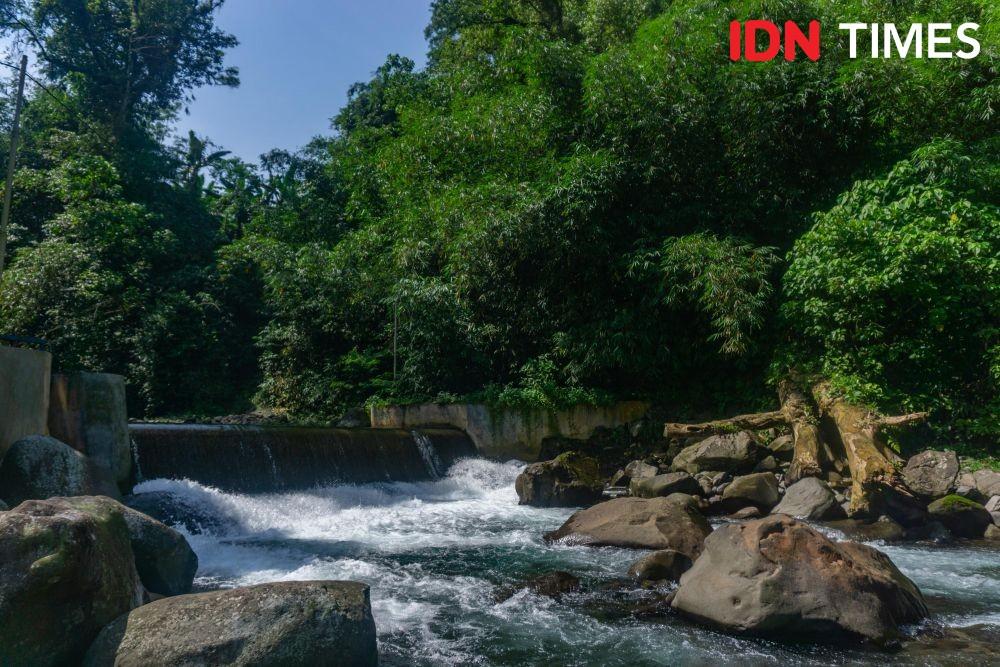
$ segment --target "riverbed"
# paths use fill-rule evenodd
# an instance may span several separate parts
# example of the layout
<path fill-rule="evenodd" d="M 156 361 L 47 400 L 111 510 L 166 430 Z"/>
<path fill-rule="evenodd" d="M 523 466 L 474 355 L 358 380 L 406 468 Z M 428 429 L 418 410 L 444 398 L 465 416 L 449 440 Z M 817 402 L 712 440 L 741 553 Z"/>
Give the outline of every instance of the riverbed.
<path fill-rule="evenodd" d="M 135 492 L 169 491 L 177 503 L 208 519 L 202 529 L 180 526 L 201 559 L 196 586 L 205 589 L 290 580 L 346 579 L 370 583 L 382 665 L 786 665 L 874 664 L 925 665 L 984 664 L 997 658 L 989 647 L 1000 642 L 1000 549 L 981 543 L 945 546 L 929 544 L 877 545 L 924 591 L 933 619 L 908 631 L 915 637 L 899 652 L 890 654 L 815 645 L 791 645 L 734 637 L 697 627 L 671 614 L 635 616 L 629 611 L 649 600 L 652 594 L 621 583 L 629 566 L 643 551 L 545 544 L 541 535 L 558 527 L 573 511 L 520 507 L 513 483 L 524 464 L 469 459 L 457 462 L 441 479 L 429 482 L 329 486 L 306 491 L 248 495 L 226 493 L 189 481 L 157 480 L 140 483 Z M 583 591 L 556 601 L 523 591 L 499 603 L 497 591 L 553 570 L 569 571 L 583 579 Z"/>

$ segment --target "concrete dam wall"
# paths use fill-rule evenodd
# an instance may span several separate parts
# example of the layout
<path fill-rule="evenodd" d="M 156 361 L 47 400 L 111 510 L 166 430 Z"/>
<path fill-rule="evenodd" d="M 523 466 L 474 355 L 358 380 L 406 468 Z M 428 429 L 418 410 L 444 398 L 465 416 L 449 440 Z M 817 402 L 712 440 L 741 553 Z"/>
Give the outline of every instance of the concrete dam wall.
<path fill-rule="evenodd" d="M 157 479 L 187 479 L 228 491 L 244 493 L 302 489 L 338 483 L 367 483 L 391 481 L 423 481 L 441 478 L 455 461 L 477 455 L 475 446 L 466 434 L 452 429 L 429 429 L 407 430 L 195 425 L 132 424 L 130 428 L 135 460 L 135 473 L 139 481 Z"/>

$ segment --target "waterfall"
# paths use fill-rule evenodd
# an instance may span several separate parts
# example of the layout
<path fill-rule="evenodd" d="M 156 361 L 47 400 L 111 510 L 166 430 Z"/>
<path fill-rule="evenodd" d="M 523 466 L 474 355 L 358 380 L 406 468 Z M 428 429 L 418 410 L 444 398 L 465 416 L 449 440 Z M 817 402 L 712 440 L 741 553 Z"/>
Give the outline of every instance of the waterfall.
<path fill-rule="evenodd" d="M 477 456 L 476 448 L 465 432 L 449 429 L 424 429 L 412 432 L 386 429 L 355 429 L 197 425 L 133 424 L 130 428 L 139 480 L 185 479 L 226 491 L 246 493 L 307 489 L 335 484 L 361 484 L 377 482 L 413 482 L 442 479 L 456 460 Z"/>
<path fill-rule="evenodd" d="M 422 432 L 414 430 L 412 434 L 414 441 L 425 464 L 428 473 L 433 481 L 441 478 L 445 472 L 432 442 L 430 438 Z"/>

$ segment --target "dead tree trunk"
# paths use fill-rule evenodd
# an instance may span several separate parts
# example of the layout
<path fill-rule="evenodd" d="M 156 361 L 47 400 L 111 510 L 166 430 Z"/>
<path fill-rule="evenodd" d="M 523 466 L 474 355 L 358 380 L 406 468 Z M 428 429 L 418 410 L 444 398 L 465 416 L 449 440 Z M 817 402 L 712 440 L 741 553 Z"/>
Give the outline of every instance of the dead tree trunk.
<path fill-rule="evenodd" d="M 813 394 L 822 414 L 830 418 L 838 433 L 846 455 L 852 481 L 850 515 L 872 516 L 881 509 L 883 492 L 895 488 L 902 488 L 897 468 L 903 461 L 889 448 L 881 434 L 882 429 L 892 426 L 905 426 L 927 419 L 925 413 L 896 417 L 880 418 L 864 408 L 848 402 L 834 392 L 828 383 L 822 382 L 813 387 Z"/>
<path fill-rule="evenodd" d="M 782 405 L 782 413 L 793 431 L 794 449 L 793 459 L 787 474 L 787 484 L 792 484 L 806 477 L 823 477 L 825 468 L 834 463 L 834 458 L 830 449 L 823 439 L 819 427 L 819 416 L 811 401 L 796 382 L 786 378 L 779 383 L 779 395 Z"/>
<path fill-rule="evenodd" d="M 811 398 L 794 379 L 787 379 L 778 384 L 781 410 L 740 416 L 697 424 L 667 423 L 664 429 L 665 438 L 683 438 L 704 437 L 744 430 L 756 431 L 786 424 L 792 428 L 794 440 L 793 459 L 786 476 L 789 485 L 808 476 L 825 477 L 828 472 L 849 473 L 852 485 L 849 515 L 854 516 L 872 516 L 881 511 L 887 492 L 903 488 L 896 468 L 902 461 L 886 444 L 882 435 L 883 429 L 907 426 L 923 421 L 927 418 L 926 412 L 894 417 L 878 417 L 866 408 L 851 403 L 835 393 L 827 382 L 820 382 L 812 387 Z M 831 423 L 835 440 L 828 440 L 820 426 L 820 418 Z"/>

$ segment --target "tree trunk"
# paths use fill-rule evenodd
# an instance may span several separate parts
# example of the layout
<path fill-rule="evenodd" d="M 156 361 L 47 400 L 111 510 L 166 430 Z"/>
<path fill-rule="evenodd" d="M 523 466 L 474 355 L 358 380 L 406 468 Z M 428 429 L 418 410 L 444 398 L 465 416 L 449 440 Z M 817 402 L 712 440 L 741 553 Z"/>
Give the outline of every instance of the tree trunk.
<path fill-rule="evenodd" d="M 719 420 L 697 424 L 687 424 L 669 423 L 664 426 L 664 437 L 668 439 L 675 438 L 683 438 L 704 437 L 747 430 L 756 431 L 786 425 L 786 415 L 780 410 L 771 412 L 743 415 L 727 419 Z"/>
<path fill-rule="evenodd" d="M 835 426 L 845 451 L 852 481 L 851 499 L 849 512 L 851 516 L 875 516 L 881 509 L 883 491 L 899 484 L 896 467 L 902 460 L 884 443 L 879 434 L 881 423 L 878 419 L 874 419 L 868 410 L 849 403 L 834 393 L 826 382 L 815 385 L 813 393 L 822 415 L 829 417 Z"/>
<path fill-rule="evenodd" d="M 794 450 L 793 459 L 786 475 L 787 484 L 791 485 L 805 477 L 824 477 L 824 470 L 834 462 L 834 457 L 829 447 L 823 439 L 819 427 L 819 417 L 811 401 L 796 382 L 789 379 L 780 381 L 778 391 L 782 406 L 782 412 L 787 422 L 792 427 L 794 442 Z"/>

